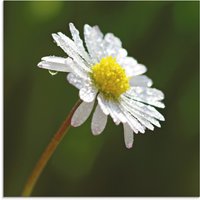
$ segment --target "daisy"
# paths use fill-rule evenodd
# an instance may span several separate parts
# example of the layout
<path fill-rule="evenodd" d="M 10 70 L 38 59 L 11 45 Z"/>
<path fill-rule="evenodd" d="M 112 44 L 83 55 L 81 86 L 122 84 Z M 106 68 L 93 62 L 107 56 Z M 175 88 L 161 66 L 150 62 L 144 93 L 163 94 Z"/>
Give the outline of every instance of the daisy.
<path fill-rule="evenodd" d="M 108 115 L 110 115 L 116 125 L 123 124 L 124 130 L 124 138 L 126 147 L 131 149 L 134 139 L 134 133 L 144 133 L 146 128 L 151 130 L 155 129 L 153 125 L 160 127 L 159 120 L 164 122 L 164 118 L 153 106 L 161 108 L 166 106 L 160 101 L 164 99 L 164 95 L 159 89 L 151 88 L 152 84 L 152 80 L 143 74 L 145 73 L 147 69 L 144 65 L 140 64 L 133 58 L 128 56 L 126 51 L 122 46 L 121 40 L 111 33 L 107 33 L 104 37 L 98 26 L 94 26 L 84 25 L 84 38 L 87 51 L 79 35 L 79 32 L 71 22 L 69 25 L 73 40 L 62 33 L 52 34 L 54 40 L 63 50 L 68 56 L 67 58 L 52 56 L 43 57 L 41 62 L 38 65 L 38 67 L 58 72 L 68 72 L 67 78 L 68 82 L 79 89 L 79 95 L 82 102 L 73 114 L 71 121 L 72 126 L 77 127 L 84 123 L 88 118 L 92 111 L 97 99 L 97 103 L 92 118 L 91 128 L 93 135 L 98 135 L 103 132 L 107 122 Z"/>

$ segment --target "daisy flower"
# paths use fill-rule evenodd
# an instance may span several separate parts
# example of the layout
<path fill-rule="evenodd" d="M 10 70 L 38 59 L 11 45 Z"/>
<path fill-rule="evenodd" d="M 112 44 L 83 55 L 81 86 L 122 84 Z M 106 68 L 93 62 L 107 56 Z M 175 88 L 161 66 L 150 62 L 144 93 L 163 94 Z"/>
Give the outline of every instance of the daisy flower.
<path fill-rule="evenodd" d="M 92 27 L 86 24 L 84 26 L 84 38 L 86 49 L 79 35 L 79 32 L 71 22 L 69 25 L 70 31 L 72 35 L 72 39 L 60 32 L 56 34 L 52 34 L 54 40 L 63 50 L 68 56 L 65 58 L 54 56 L 43 57 L 38 65 L 38 67 L 58 72 L 68 72 L 67 78 L 68 82 L 79 89 L 79 95 L 82 102 L 73 114 L 71 121 L 72 126 L 77 127 L 84 123 L 92 112 L 96 99 L 97 103 L 92 117 L 91 128 L 93 135 L 98 135 L 103 132 L 106 125 L 108 116 L 110 115 L 116 125 L 123 123 L 125 144 L 127 148 L 131 148 L 134 140 L 134 134 L 140 133 L 144 133 L 146 128 L 152 130 L 154 129 L 154 125 L 160 127 L 159 120 L 164 122 L 164 118 L 153 106 L 161 108 L 166 106 L 160 101 L 164 99 L 164 95 L 159 89 L 151 88 L 152 84 L 152 80 L 143 74 L 145 73 L 147 69 L 144 65 L 140 64 L 133 58 L 128 56 L 126 50 L 122 47 L 122 43 L 119 38 L 118 38 L 111 33 L 108 33 L 104 36 L 97 25 Z"/>

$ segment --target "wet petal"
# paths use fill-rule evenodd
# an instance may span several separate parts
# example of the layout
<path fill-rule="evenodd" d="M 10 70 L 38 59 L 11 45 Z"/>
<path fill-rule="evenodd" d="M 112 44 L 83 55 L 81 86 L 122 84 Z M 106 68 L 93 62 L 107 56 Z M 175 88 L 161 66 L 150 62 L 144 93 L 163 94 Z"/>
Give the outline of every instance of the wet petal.
<path fill-rule="evenodd" d="M 88 83 L 83 79 L 76 75 L 72 73 L 69 73 L 67 76 L 67 78 L 68 82 L 80 90 L 82 88 Z"/>
<path fill-rule="evenodd" d="M 106 105 L 105 101 L 102 95 L 100 93 L 97 97 L 98 103 L 100 106 L 105 115 L 108 115 L 109 113 L 109 112 Z"/>
<path fill-rule="evenodd" d="M 144 65 L 137 63 L 137 62 L 134 58 L 130 57 L 126 57 L 124 58 L 118 60 L 120 61 L 118 61 L 120 65 L 124 68 L 128 77 L 130 77 L 140 75 L 146 72 L 147 70 L 147 69 Z"/>
<path fill-rule="evenodd" d="M 165 119 L 162 114 L 158 112 L 155 108 L 149 105 L 147 105 L 143 103 L 136 101 L 133 100 L 126 97 L 127 96 L 122 96 L 121 99 L 122 99 L 121 102 L 122 104 L 126 103 L 129 108 L 129 110 L 134 110 L 136 112 L 140 113 L 146 117 L 156 118 L 157 119 L 161 121 L 164 121 Z M 155 122 L 157 124 L 156 126 L 158 125 L 159 127 L 159 124 Z"/>
<path fill-rule="evenodd" d="M 128 149 L 132 148 L 132 147 L 134 140 L 134 136 L 133 131 L 130 126 L 126 123 L 123 124 L 124 130 L 124 138 L 125 144 Z"/>
<path fill-rule="evenodd" d="M 52 34 L 53 39 L 56 41 L 57 45 L 61 47 L 68 55 L 70 57 L 84 70 L 87 72 L 91 71 L 90 70 L 89 67 L 85 61 L 84 63 L 84 60 L 80 57 L 80 53 L 77 48 L 73 41 L 66 36 L 60 32 L 57 34 Z"/>
<path fill-rule="evenodd" d="M 107 121 L 107 115 L 105 115 L 99 105 L 97 105 L 93 115 L 91 127 L 93 135 L 98 135 L 103 132 L 104 129 L 106 125 Z"/>
<path fill-rule="evenodd" d="M 104 38 L 103 43 L 104 48 L 106 53 L 106 57 L 107 56 L 117 57 L 119 53 L 120 54 L 125 53 L 126 56 L 127 54 L 127 53 L 124 49 L 123 53 L 121 50 L 122 48 L 122 44 L 119 38 L 118 38 L 111 33 L 107 33 Z"/>
<path fill-rule="evenodd" d="M 131 114 L 129 111 L 128 107 L 122 104 L 121 103 L 122 111 L 123 109 L 125 115 L 127 119 L 127 122 L 135 133 L 139 132 L 138 131 L 142 133 L 145 133 L 145 127 L 132 115 Z"/>
<path fill-rule="evenodd" d="M 75 27 L 73 23 L 69 23 L 70 32 L 71 32 L 74 42 L 78 49 L 81 56 L 90 64 L 92 64 L 91 58 L 90 58 L 88 53 L 86 51 L 84 47 L 83 42 L 79 35 L 79 32 Z"/>
<path fill-rule="evenodd" d="M 71 120 L 71 124 L 73 127 L 77 127 L 83 124 L 88 118 L 92 110 L 94 105 L 94 101 L 89 103 L 83 102 L 81 103 L 74 113 Z"/>
<path fill-rule="evenodd" d="M 129 82 L 131 86 L 138 86 L 147 87 L 151 87 L 153 83 L 151 79 L 144 75 L 140 75 L 138 76 L 133 76 L 130 80 Z"/>
<path fill-rule="evenodd" d="M 86 102 L 90 102 L 94 101 L 94 100 L 96 96 L 97 92 L 96 88 L 95 88 L 91 85 L 88 84 L 86 85 L 82 88 L 80 89 L 79 94 L 80 98 L 84 101 Z"/>
<path fill-rule="evenodd" d="M 40 59 L 42 60 L 39 64 L 38 62 L 38 67 L 45 69 L 56 71 L 63 72 L 70 72 L 71 70 L 70 71 L 70 67 L 67 63 L 66 65 L 66 61 L 70 58 L 65 58 L 54 56 L 47 56 Z"/>
<path fill-rule="evenodd" d="M 154 88 L 140 87 L 132 87 L 123 95 L 133 100 L 141 101 L 142 102 L 158 107 L 163 108 L 165 107 L 164 103 L 160 102 L 160 100 L 164 99 L 164 94 L 159 90 Z"/>
<path fill-rule="evenodd" d="M 100 61 L 101 59 L 101 58 L 105 57 L 105 54 L 103 46 L 103 35 L 98 26 L 96 26 L 92 27 L 86 24 L 85 23 L 84 30 L 84 36 L 86 45 L 89 53 L 93 60 L 93 63 L 96 63 Z"/>

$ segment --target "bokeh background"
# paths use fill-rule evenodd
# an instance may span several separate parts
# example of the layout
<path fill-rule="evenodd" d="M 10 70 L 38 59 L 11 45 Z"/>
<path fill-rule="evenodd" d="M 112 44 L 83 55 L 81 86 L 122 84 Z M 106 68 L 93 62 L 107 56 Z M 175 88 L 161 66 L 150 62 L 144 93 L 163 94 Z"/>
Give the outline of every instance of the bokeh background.
<path fill-rule="evenodd" d="M 105 130 L 102 135 L 93 137 L 90 130 L 91 117 L 85 124 L 78 128 L 71 128 L 49 162 L 38 182 L 32 195 L 37 196 L 199 196 L 199 156 L 198 147 L 199 143 L 198 128 L 198 69 L 199 41 L 198 22 L 199 2 L 59 2 L 4 2 L 4 196 L 20 196 L 24 185 L 29 175 L 40 155 L 78 98 L 78 90 L 66 82 L 66 74 L 60 73 L 53 77 L 46 71 L 36 67 L 41 57 L 49 55 L 66 56 L 62 50 L 52 41 L 51 33 L 59 31 L 69 35 L 68 23 L 73 22 L 82 34 L 83 26 L 86 23 L 99 26 L 103 33 L 112 32 L 123 41 L 123 47 L 127 49 L 129 54 L 148 67 L 147 75 L 153 79 L 155 87 L 164 91 L 166 108 L 159 111 L 166 117 L 166 121 L 162 123 L 162 129 L 156 128 L 154 132 L 148 131 L 143 135 L 136 135 L 134 146 L 131 150 L 127 150 L 124 146 L 122 125 L 115 126 L 110 118 Z"/>

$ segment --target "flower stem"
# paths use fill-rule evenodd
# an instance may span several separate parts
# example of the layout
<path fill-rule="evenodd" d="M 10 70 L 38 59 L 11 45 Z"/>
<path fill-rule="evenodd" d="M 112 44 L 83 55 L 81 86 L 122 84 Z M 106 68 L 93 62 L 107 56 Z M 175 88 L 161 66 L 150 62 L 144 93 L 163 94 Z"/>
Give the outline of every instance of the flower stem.
<path fill-rule="evenodd" d="M 36 165 L 31 174 L 26 184 L 22 193 L 22 196 L 30 196 L 35 185 L 39 177 L 47 163 L 56 149 L 58 145 L 61 141 L 66 133 L 70 126 L 71 119 L 75 111 L 80 104 L 82 100 L 78 100 L 63 123 L 62 124 L 59 129 L 53 137 L 52 139 L 42 154 Z"/>

